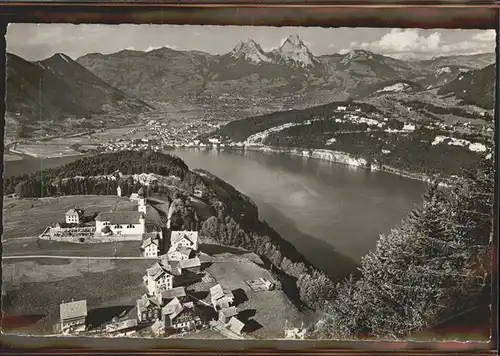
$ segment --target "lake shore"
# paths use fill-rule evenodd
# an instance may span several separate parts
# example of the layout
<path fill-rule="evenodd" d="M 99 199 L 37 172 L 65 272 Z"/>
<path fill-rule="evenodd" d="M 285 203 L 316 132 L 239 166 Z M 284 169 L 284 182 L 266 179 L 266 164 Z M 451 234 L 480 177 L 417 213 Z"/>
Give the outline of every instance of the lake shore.
<path fill-rule="evenodd" d="M 306 158 L 328 161 L 333 163 L 337 163 L 360 168 L 371 171 L 380 171 L 388 173 L 410 179 L 428 183 L 432 182 L 432 180 L 429 176 L 401 170 L 385 165 L 370 164 L 363 158 L 357 158 L 345 152 L 322 149 L 282 148 L 262 145 L 264 146 L 246 146 L 243 148 L 236 148 L 236 150 L 244 150 L 273 153 L 284 154 Z M 233 146 L 229 149 L 235 149 Z M 444 185 L 442 182 L 440 185 Z"/>

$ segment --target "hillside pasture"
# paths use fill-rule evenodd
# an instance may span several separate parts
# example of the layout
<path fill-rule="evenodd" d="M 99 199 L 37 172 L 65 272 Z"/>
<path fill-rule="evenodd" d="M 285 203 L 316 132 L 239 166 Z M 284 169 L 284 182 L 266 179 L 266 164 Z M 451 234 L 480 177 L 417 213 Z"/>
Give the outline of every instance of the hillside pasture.
<path fill-rule="evenodd" d="M 126 197 L 87 195 L 80 196 L 68 196 L 44 198 L 22 199 L 16 199 L 10 198 L 4 199 L 3 220 L 3 239 L 6 239 L 31 236 L 37 236 L 43 232 L 46 227 L 52 224 L 65 221 L 65 212 L 74 207 L 84 209 L 86 216 L 101 212 L 113 210 L 136 210 L 136 204 L 131 202 Z"/>
<path fill-rule="evenodd" d="M 3 305 L 3 312 L 12 317 L 27 318 L 38 316 L 36 322 L 22 328 L 2 331 L 14 334 L 52 334 L 52 327 L 59 318 L 59 304 L 64 301 L 87 299 L 89 312 L 98 309 L 110 319 L 116 315 L 106 310 L 119 314 L 121 310 L 132 307 L 137 299 L 145 292 L 142 282 L 142 276 L 146 268 L 150 267 L 151 261 L 70 260 L 61 260 L 65 265 L 46 264 L 46 260 L 3 261 L 3 281 L 13 285 L 7 293 L 6 301 Z"/>
<path fill-rule="evenodd" d="M 308 317 L 298 310 L 281 290 L 254 292 L 245 281 L 253 279 L 263 278 L 274 280 L 269 272 L 246 258 L 224 253 L 224 257 L 219 256 L 206 270 L 217 281 L 205 283 L 201 282 L 188 288 L 194 289 L 195 293 L 201 297 L 203 301 L 210 303 L 209 288 L 219 283 L 225 288 L 232 291 L 235 296 L 235 302 L 241 319 L 247 323 L 246 332 L 253 337 L 264 339 L 282 338 L 285 319 L 295 325 L 299 325 L 301 320 Z M 197 338 L 195 333 L 191 338 Z"/>

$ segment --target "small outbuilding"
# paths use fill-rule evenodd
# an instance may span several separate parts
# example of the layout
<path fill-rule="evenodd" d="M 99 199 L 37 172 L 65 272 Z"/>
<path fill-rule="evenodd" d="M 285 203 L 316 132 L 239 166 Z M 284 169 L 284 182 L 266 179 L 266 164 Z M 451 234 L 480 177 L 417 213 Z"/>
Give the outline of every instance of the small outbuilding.
<path fill-rule="evenodd" d="M 86 320 L 88 312 L 87 309 L 87 300 L 81 300 L 79 301 L 74 301 L 60 304 L 60 328 L 63 333 L 70 332 L 78 332 L 86 330 Z"/>

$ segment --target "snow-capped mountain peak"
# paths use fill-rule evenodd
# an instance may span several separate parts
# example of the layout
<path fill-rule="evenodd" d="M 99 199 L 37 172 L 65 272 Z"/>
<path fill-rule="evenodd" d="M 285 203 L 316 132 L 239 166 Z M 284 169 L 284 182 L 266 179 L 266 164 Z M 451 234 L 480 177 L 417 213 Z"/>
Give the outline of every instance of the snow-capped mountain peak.
<path fill-rule="evenodd" d="M 254 64 L 264 63 L 268 63 L 272 61 L 272 59 L 266 55 L 266 53 L 262 50 L 261 46 L 251 39 L 246 41 L 242 41 L 231 51 L 230 56 L 237 59 L 241 59 L 242 58 Z"/>
<path fill-rule="evenodd" d="M 319 61 L 310 51 L 303 41 L 299 37 L 298 35 L 290 35 L 275 52 L 276 57 L 278 62 L 286 64 L 294 64 L 301 67 L 308 67 L 313 66 L 319 63 Z"/>

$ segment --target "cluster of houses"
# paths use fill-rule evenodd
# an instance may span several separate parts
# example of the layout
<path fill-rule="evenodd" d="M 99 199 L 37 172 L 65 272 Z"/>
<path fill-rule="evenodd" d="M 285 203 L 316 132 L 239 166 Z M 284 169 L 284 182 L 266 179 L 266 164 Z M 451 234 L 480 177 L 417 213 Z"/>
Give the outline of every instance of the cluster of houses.
<path fill-rule="evenodd" d="M 142 279 L 146 291 L 136 302 L 136 314 L 134 318 L 120 321 L 125 325 L 111 324 L 105 329 L 110 332 L 124 329 L 128 330 L 142 326 L 150 326 L 155 335 L 190 331 L 204 326 L 216 324 L 224 330 L 240 335 L 245 325 L 238 317 L 234 294 L 218 283 L 209 289 L 210 301 L 200 300 L 188 293 L 182 284 L 192 276 L 199 276 L 202 264 L 200 259 L 198 231 L 171 231 L 168 251 L 164 245 L 162 232 L 146 230 L 146 217 L 149 213 L 144 192 L 141 188 L 138 193 L 131 196 L 131 200 L 137 201 L 138 205 L 137 211 L 125 211 L 101 212 L 95 219 L 95 234 L 100 236 L 127 237 L 138 237 L 142 239 L 141 256 L 156 258 L 156 262 L 148 269 Z M 60 332 L 67 333 L 81 332 L 86 330 L 87 308 L 86 300 L 60 304 Z M 83 210 L 74 208 L 66 212 L 66 223 L 71 224 L 80 224 L 84 214 Z M 207 319 L 207 307 L 215 315 Z"/>
<path fill-rule="evenodd" d="M 143 281 L 147 291 L 136 303 L 137 309 L 137 319 L 139 324 L 151 324 L 152 331 L 157 335 L 161 335 L 167 332 L 172 333 L 189 331 L 206 325 L 198 306 L 193 302 L 196 298 L 189 296 L 183 286 L 175 286 L 174 281 L 187 273 L 199 273 L 201 268 L 201 262 L 198 256 L 198 231 L 172 231 L 170 241 L 170 247 L 167 253 L 159 256 L 158 261 L 146 270 Z M 219 321 L 226 324 L 228 328 L 240 334 L 245 325 L 235 317 L 238 313 L 233 305 L 235 296 L 229 291 L 225 291 L 219 283 L 210 289 L 211 306 L 219 313 Z M 146 240 L 143 244 L 144 248 L 143 254 L 157 253 L 157 245 L 150 240 Z M 206 306 L 210 304 L 197 300 Z"/>

